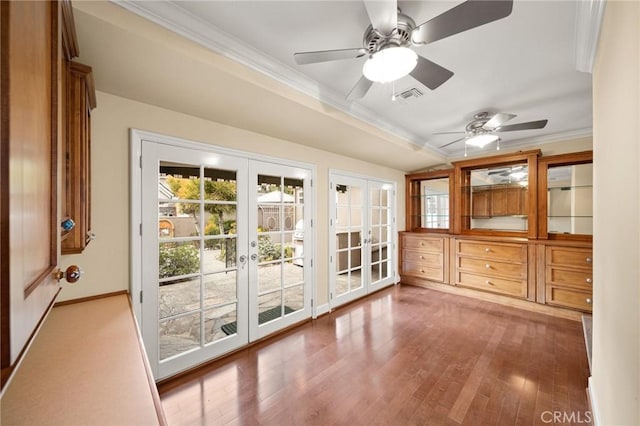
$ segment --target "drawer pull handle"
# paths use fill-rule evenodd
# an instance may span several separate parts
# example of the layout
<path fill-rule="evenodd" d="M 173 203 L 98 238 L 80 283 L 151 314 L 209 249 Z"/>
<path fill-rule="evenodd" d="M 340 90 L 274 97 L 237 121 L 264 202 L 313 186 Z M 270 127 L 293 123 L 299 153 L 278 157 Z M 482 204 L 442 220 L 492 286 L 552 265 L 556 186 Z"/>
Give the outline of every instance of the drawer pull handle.
<path fill-rule="evenodd" d="M 488 264 L 485 264 L 485 268 L 488 269 L 492 268 L 491 267 L 490 264 L 486 263 Z"/>
<path fill-rule="evenodd" d="M 424 246 L 424 242 L 421 241 L 420 244 L 420 246 Z"/>
<path fill-rule="evenodd" d="M 586 278 L 585 282 L 586 280 L 586 284 L 587 283 L 591 284 L 592 282 L 592 278 Z"/>
<path fill-rule="evenodd" d="M 419 257 L 422 261 L 424 258 L 424 256 L 420 255 Z"/>
<path fill-rule="evenodd" d="M 491 281 L 487 280 L 484 282 L 488 285 L 493 285 L 493 283 Z"/>
<path fill-rule="evenodd" d="M 587 298 L 585 301 L 586 303 L 590 305 L 591 303 L 592 305 L 592 300 L 591 298 Z"/>
<path fill-rule="evenodd" d="M 424 273 L 424 269 L 420 269 L 420 272 L 423 273 Z"/>
<path fill-rule="evenodd" d="M 592 259 L 591 257 L 587 257 L 586 260 L 587 263 L 592 263 Z"/>
<path fill-rule="evenodd" d="M 490 251 L 491 253 L 491 249 L 489 248 L 485 248 L 485 252 L 489 253 Z"/>

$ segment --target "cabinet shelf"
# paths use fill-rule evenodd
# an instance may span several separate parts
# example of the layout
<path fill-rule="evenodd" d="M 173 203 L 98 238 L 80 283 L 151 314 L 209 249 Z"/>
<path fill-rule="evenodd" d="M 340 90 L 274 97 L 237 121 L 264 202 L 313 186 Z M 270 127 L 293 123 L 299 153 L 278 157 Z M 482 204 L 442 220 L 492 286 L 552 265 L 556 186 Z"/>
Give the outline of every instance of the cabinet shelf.
<path fill-rule="evenodd" d="M 564 186 L 550 187 L 546 190 L 549 192 L 554 191 L 567 191 L 583 189 L 586 190 L 592 190 L 592 185 L 578 185 L 576 186 Z"/>

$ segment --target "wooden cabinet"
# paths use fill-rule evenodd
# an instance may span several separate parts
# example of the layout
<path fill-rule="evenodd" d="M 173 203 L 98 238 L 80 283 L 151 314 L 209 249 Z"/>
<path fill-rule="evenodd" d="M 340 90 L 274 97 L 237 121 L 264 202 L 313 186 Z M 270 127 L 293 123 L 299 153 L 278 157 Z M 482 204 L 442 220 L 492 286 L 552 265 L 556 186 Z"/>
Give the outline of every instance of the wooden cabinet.
<path fill-rule="evenodd" d="M 478 191 L 473 193 L 472 200 L 472 218 L 487 218 L 491 217 L 491 213 L 492 193 L 488 190 L 483 191 Z"/>
<path fill-rule="evenodd" d="M 592 287 L 593 283 L 592 266 L 592 248 L 584 247 L 545 246 L 545 296 L 547 304 L 576 309 L 588 312 L 592 312 Z"/>
<path fill-rule="evenodd" d="M 1 146 L 0 153 L 0 268 L 1 282 L 0 307 L 1 319 L 0 364 L 2 368 L 2 388 L 5 385 L 37 328 L 45 316 L 60 288 L 53 276 L 58 260 L 59 227 L 58 216 L 58 146 L 60 127 L 58 98 L 59 88 L 58 70 L 61 52 L 58 39 L 60 7 L 58 2 L 1 1 L 0 6 L 1 23 L 0 42 L 2 52 L 0 93 L 2 108 L 0 119 Z"/>
<path fill-rule="evenodd" d="M 527 298 L 528 294 L 528 249 L 526 243 L 507 243 L 487 241 L 463 240 L 457 239 L 455 243 L 456 262 L 455 267 L 455 285 L 472 288 L 495 293 L 521 298 Z"/>
<path fill-rule="evenodd" d="M 65 184 L 63 194 L 63 217 L 71 218 L 75 223 L 75 227 L 63 235 L 62 248 L 62 254 L 81 253 L 93 237 L 91 230 L 91 209 L 90 136 L 91 132 L 90 119 L 91 110 L 96 107 L 96 100 L 91 67 L 75 62 L 66 61 L 64 66 L 66 91 L 65 150 L 65 163 L 63 180 Z"/>
<path fill-rule="evenodd" d="M 420 234 L 401 233 L 401 244 L 402 262 L 401 275 L 408 276 L 439 282 L 446 282 L 448 278 L 448 246 L 449 240 L 447 237 L 431 236 L 427 236 Z"/>
<path fill-rule="evenodd" d="M 505 216 L 527 216 L 526 190 L 521 187 L 499 187 L 489 189 L 473 190 L 472 195 L 472 218 L 477 219 Z"/>

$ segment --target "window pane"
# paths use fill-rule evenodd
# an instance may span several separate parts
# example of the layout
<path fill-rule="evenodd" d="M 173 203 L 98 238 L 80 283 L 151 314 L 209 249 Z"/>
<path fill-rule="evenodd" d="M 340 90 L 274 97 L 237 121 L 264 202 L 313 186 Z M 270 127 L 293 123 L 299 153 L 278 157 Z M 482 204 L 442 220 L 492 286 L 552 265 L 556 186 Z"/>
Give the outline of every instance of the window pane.
<path fill-rule="evenodd" d="M 200 347 L 200 312 L 177 318 L 169 319 L 161 321 L 159 325 L 159 334 L 160 360 Z"/>
<path fill-rule="evenodd" d="M 200 270 L 200 245 L 199 241 L 187 241 L 185 242 L 163 242 L 159 244 L 159 278 L 164 279 L 198 273 Z M 172 280 L 164 280 L 168 282 Z"/>
<path fill-rule="evenodd" d="M 280 289 L 281 287 L 281 269 L 282 263 L 275 263 L 273 264 L 262 265 L 258 267 L 257 272 L 258 289 L 258 293 L 263 293 L 271 290 Z"/>
<path fill-rule="evenodd" d="M 162 319 L 183 313 L 200 309 L 200 277 L 193 279 L 161 283 L 158 292 L 159 314 L 160 319 Z"/>
<path fill-rule="evenodd" d="M 237 300 L 237 276 L 236 271 L 229 271 L 204 276 L 204 306 L 209 307 L 230 302 Z"/>
<path fill-rule="evenodd" d="M 292 287 L 285 289 L 285 314 L 299 310 L 304 309 L 304 288 L 303 284 L 298 286 Z"/>
<path fill-rule="evenodd" d="M 277 291 L 265 295 L 259 296 L 258 300 L 259 324 L 262 324 L 273 320 L 282 317 L 282 295 L 281 291 Z"/>
<path fill-rule="evenodd" d="M 205 272 L 212 272 L 235 267 L 236 265 L 236 238 L 224 238 L 222 239 L 209 239 L 205 240 L 205 246 L 203 264 L 203 268 Z"/>
<path fill-rule="evenodd" d="M 205 331 L 205 343 L 207 344 L 224 338 L 230 335 L 237 334 L 237 304 L 232 304 L 213 309 L 208 310 L 204 312 L 205 323 L 204 327 Z"/>

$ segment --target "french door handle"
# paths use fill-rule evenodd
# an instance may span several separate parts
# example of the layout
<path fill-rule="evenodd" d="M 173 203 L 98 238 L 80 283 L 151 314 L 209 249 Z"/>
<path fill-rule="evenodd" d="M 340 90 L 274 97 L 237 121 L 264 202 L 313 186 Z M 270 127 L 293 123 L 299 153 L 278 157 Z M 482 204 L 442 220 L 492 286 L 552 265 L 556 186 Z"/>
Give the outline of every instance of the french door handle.
<path fill-rule="evenodd" d="M 253 253 L 255 254 L 253 254 L 250 256 L 251 260 L 255 262 L 258 258 L 257 254 Z"/>
<path fill-rule="evenodd" d="M 246 255 L 241 255 L 238 260 L 242 266 L 243 269 L 245 265 L 247 259 Z"/>

